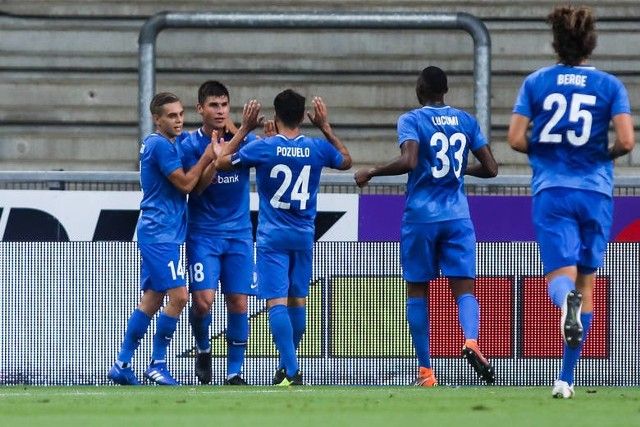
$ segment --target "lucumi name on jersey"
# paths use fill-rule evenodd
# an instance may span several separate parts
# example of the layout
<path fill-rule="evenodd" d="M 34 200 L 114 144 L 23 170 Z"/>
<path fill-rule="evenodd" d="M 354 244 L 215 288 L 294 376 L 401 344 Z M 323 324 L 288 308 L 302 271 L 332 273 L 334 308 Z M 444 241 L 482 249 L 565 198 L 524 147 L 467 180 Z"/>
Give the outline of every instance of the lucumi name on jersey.
<path fill-rule="evenodd" d="M 456 116 L 432 116 L 431 119 L 433 124 L 437 126 L 449 125 L 454 126 L 458 126 L 459 124 L 458 117 Z"/>

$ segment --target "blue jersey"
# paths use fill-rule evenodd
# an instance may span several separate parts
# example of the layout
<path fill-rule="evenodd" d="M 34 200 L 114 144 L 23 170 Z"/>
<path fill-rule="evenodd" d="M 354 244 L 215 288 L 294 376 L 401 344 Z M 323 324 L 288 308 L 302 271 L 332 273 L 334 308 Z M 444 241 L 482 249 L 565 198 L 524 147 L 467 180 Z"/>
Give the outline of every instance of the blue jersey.
<path fill-rule="evenodd" d="M 300 135 L 293 139 L 289 139 L 282 135 L 278 135 L 249 143 L 232 156 L 233 167 L 255 167 L 257 188 L 259 197 L 259 219 L 256 239 L 258 246 L 267 246 L 272 249 L 304 250 L 313 248 L 317 197 L 322 167 L 340 168 L 344 157 L 334 146 L 324 139 L 307 137 Z"/>
<path fill-rule="evenodd" d="M 191 194 L 188 202 L 189 214 L 188 231 L 222 237 L 247 238 L 252 238 L 252 228 L 249 201 L 250 177 L 248 168 L 226 172 L 217 172 L 209 186 L 205 189 L 201 195 Z M 183 140 L 182 145 L 185 155 L 185 166 L 187 170 L 196 164 L 204 152 L 211 140 L 210 135 L 203 134 L 202 127 L 190 134 L 188 138 Z M 245 139 L 244 144 L 257 138 L 254 134 L 249 134 Z M 232 138 L 233 134 L 225 134 L 224 138 L 227 142 Z"/>
<path fill-rule="evenodd" d="M 426 106 L 407 112 L 400 117 L 397 125 L 399 146 L 410 139 L 419 143 L 418 164 L 408 175 L 406 208 L 404 212 L 403 221 L 409 223 L 426 223 L 466 218 L 470 217 L 468 203 L 463 186 L 463 176 L 467 163 L 469 150 L 475 151 L 488 143 L 480 131 L 477 120 L 470 114 L 449 106 Z"/>
<path fill-rule="evenodd" d="M 526 78 L 517 97 L 513 112 L 528 117 L 533 123 L 528 149 L 530 164 L 533 170 L 532 191 L 534 195 L 544 188 L 559 187 L 590 190 L 613 195 L 613 162 L 608 154 L 608 129 L 612 117 L 618 114 L 631 112 L 628 96 L 624 85 L 614 76 L 589 66 L 566 66 L 561 64 L 540 69 Z"/>
<path fill-rule="evenodd" d="M 183 243 L 186 236 L 187 212 L 187 203 L 186 196 L 171 183 L 167 177 L 176 170 L 183 167 L 183 152 L 179 141 L 189 134 L 184 133 L 176 138 L 174 143 L 160 134 L 152 133 L 143 140 L 140 151 L 140 174 L 143 197 L 140 205 L 141 213 L 137 227 L 138 243 Z"/>

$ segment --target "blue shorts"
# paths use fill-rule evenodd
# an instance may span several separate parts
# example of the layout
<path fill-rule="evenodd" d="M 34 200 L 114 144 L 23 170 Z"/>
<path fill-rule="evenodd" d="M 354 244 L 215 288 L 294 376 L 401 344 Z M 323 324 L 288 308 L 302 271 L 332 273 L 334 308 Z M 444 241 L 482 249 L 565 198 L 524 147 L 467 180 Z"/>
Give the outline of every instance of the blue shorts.
<path fill-rule="evenodd" d="M 269 299 L 287 297 L 307 297 L 309 293 L 310 281 L 312 276 L 313 250 L 277 250 L 257 247 L 257 263 L 258 299 Z"/>
<path fill-rule="evenodd" d="M 140 286 L 142 291 L 151 290 L 158 292 L 165 292 L 170 289 L 187 285 L 184 265 L 181 256 L 181 245 L 172 243 L 164 243 L 142 244 L 138 243 L 139 248 L 142 260 L 140 274 Z"/>
<path fill-rule="evenodd" d="M 190 292 L 210 289 L 217 290 L 219 281 L 221 285 L 221 291 L 225 294 L 237 294 L 256 295 L 256 286 L 254 282 L 254 254 L 253 241 L 249 239 L 222 238 L 199 235 L 188 235 L 186 243 L 186 248 L 189 276 L 189 288 Z"/>
<path fill-rule="evenodd" d="M 401 231 L 401 262 L 403 269 L 403 277 L 407 282 L 418 283 L 423 283 L 438 277 L 441 270 L 443 277 L 462 277 L 475 278 L 476 262 L 476 238 L 474 228 L 470 218 L 428 223 L 403 223 Z"/>
<path fill-rule="evenodd" d="M 592 191 L 555 187 L 542 190 L 533 197 L 533 221 L 545 275 L 562 267 L 577 266 L 581 272 L 588 273 L 593 272 L 604 264 L 604 256 L 611 229 L 613 212 L 613 201 L 612 197 Z"/>

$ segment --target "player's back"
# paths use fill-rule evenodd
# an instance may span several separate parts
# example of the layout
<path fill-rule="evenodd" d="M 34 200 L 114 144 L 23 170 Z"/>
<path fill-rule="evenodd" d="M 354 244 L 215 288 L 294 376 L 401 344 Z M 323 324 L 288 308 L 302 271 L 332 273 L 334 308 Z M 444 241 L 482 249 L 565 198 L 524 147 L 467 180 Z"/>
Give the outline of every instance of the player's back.
<path fill-rule="evenodd" d="M 468 204 L 463 188 L 463 177 L 467 162 L 469 150 L 474 151 L 487 144 L 474 117 L 464 111 L 448 106 L 426 106 L 404 113 L 398 121 L 398 144 L 411 140 L 419 142 L 418 164 L 409 174 L 407 185 L 407 200 L 403 221 L 422 223 L 464 218 L 469 218 Z"/>
<path fill-rule="evenodd" d="M 541 69 L 527 77 L 516 100 L 514 112 L 529 117 L 533 122 L 529 147 L 529 158 L 533 173 L 532 186 L 534 194 L 542 189 L 557 186 L 595 190 L 607 194 L 612 193 L 613 164 L 607 152 L 609 124 L 613 116 L 620 113 L 631 113 L 626 90 L 620 81 L 613 76 L 590 66 L 567 66 L 559 64 Z"/>
<path fill-rule="evenodd" d="M 256 180 L 260 203 L 257 239 L 258 245 L 265 244 L 275 248 L 290 249 L 309 249 L 313 246 L 314 224 L 317 207 L 317 195 L 323 166 L 338 168 L 342 161 L 342 155 L 326 140 L 299 135 L 291 140 L 282 135 L 277 135 L 248 144 L 239 152 L 242 162 L 256 167 Z"/>

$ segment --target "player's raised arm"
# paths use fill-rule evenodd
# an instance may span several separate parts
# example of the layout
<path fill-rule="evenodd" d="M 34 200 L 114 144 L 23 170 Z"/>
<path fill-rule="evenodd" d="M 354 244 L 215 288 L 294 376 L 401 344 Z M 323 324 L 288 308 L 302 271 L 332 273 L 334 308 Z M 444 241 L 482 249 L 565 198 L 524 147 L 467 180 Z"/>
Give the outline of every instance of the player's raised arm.
<path fill-rule="evenodd" d="M 350 154 L 342 142 L 333 132 L 330 124 L 328 120 L 328 113 L 327 108 L 321 97 L 314 97 L 312 101 L 314 108 L 314 116 L 307 112 L 307 115 L 309 119 L 317 128 L 321 130 L 325 137 L 343 156 L 343 164 L 337 169 L 342 170 L 351 169 L 352 161 Z"/>
<path fill-rule="evenodd" d="M 217 159 L 217 155 L 214 149 L 216 142 L 223 142 L 224 140 L 219 136 L 219 132 L 214 129 L 212 132 L 211 141 L 205 150 L 211 153 L 213 160 L 205 168 L 199 179 L 194 191 L 197 195 L 201 195 L 206 189 L 210 185 L 213 178 L 216 174 L 217 170 L 215 166 L 215 160 Z"/>
<path fill-rule="evenodd" d="M 253 99 L 243 106 L 243 111 L 242 122 L 231 140 L 226 144 L 221 154 L 224 156 L 236 152 L 241 142 L 246 138 L 247 134 L 253 130 L 263 122 L 264 116 L 259 115 L 260 111 L 261 105 L 257 100 Z"/>
<path fill-rule="evenodd" d="M 227 133 L 230 133 L 235 135 L 238 131 L 238 129 L 234 122 L 230 119 L 232 118 L 227 118 L 225 121 L 225 127 L 224 131 Z"/>
<path fill-rule="evenodd" d="M 217 158 L 215 166 L 217 170 L 224 171 L 228 171 L 233 169 L 231 162 L 231 155 L 237 151 L 240 144 L 246 137 L 248 133 L 264 122 L 264 116 L 260 115 L 259 116 L 261 105 L 258 101 L 254 99 L 245 104 L 243 110 L 243 115 L 241 125 L 233 137 L 228 143 L 220 144 L 221 143 L 214 144 L 214 148 Z"/>

